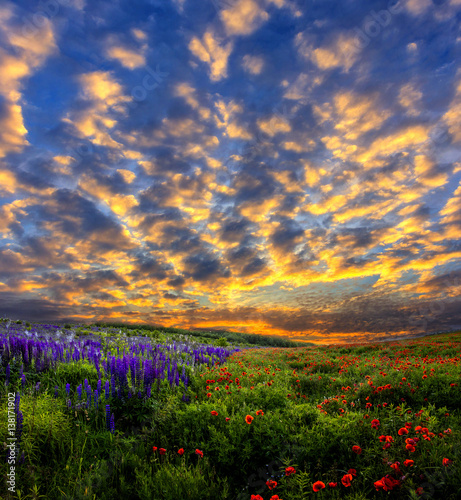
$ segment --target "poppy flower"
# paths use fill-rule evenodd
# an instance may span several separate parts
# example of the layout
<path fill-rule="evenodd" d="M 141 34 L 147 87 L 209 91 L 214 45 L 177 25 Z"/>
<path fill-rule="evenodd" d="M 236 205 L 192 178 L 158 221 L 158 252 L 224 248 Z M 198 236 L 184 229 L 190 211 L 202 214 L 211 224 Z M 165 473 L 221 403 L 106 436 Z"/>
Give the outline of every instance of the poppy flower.
<path fill-rule="evenodd" d="M 256 410 L 256 415 L 264 415 L 264 412 L 262 410 L 258 410 L 257 412 Z"/>
<path fill-rule="evenodd" d="M 415 491 L 417 495 L 422 495 L 422 494 L 424 490 L 422 487 L 418 487 Z"/>
<path fill-rule="evenodd" d="M 354 477 L 356 477 L 357 473 L 355 469 L 349 469 L 348 472 L 348 474 L 350 474 Z"/>
<path fill-rule="evenodd" d="M 347 487 L 351 486 L 351 482 L 353 478 L 354 477 L 350 474 L 345 474 L 341 480 L 342 484 L 346 487 Z"/>
<path fill-rule="evenodd" d="M 334 488 L 337 486 L 337 482 L 330 482 L 329 485 L 329 487 Z"/>
<path fill-rule="evenodd" d="M 275 488 L 277 486 L 277 482 L 272 480 L 270 480 L 266 481 L 266 483 L 267 487 L 271 490 Z"/>
<path fill-rule="evenodd" d="M 392 468 L 398 473 L 400 472 L 400 467 L 399 469 L 400 463 L 401 462 L 397 462 L 393 463 L 389 466 Z"/>
<path fill-rule="evenodd" d="M 226 417 L 225 421 L 226 419 L 226 422 L 230 421 L 230 418 L 228 417 Z"/>
<path fill-rule="evenodd" d="M 177 453 L 182 456 L 184 453 L 184 449 L 182 448 L 180 448 Z"/>
<path fill-rule="evenodd" d="M 251 500 L 263 500 L 263 499 L 259 494 L 257 495 L 251 495 Z"/>
<path fill-rule="evenodd" d="M 153 450 L 154 452 L 157 451 L 158 448 L 155 446 L 153 446 Z"/>
<path fill-rule="evenodd" d="M 408 429 L 405 427 L 398 429 L 398 435 L 401 435 L 408 434 Z"/>
<path fill-rule="evenodd" d="M 245 418 L 245 420 L 247 424 L 251 424 L 254 419 L 255 418 L 250 415 L 247 415 Z"/>
<path fill-rule="evenodd" d="M 362 449 L 358 445 L 354 445 L 352 448 L 352 451 L 357 454 L 361 454 L 362 453 Z"/>
<path fill-rule="evenodd" d="M 296 469 L 295 471 L 294 467 L 291 466 L 285 469 L 286 476 L 289 476 L 296 473 Z"/>
<path fill-rule="evenodd" d="M 415 452 L 416 449 L 415 446 L 411 445 L 412 444 L 407 444 L 406 447 L 407 450 L 411 452 Z"/>
<path fill-rule="evenodd" d="M 278 495 L 274 495 L 272 496 L 271 496 L 270 500 L 281 500 Z"/>
<path fill-rule="evenodd" d="M 371 422 L 371 427 L 377 429 L 380 425 L 380 423 L 378 419 L 373 419 Z"/>
<path fill-rule="evenodd" d="M 320 490 L 325 488 L 325 484 L 321 481 L 318 481 L 313 484 L 313 491 L 316 492 L 320 491 Z"/>
<path fill-rule="evenodd" d="M 212 412 L 211 410 L 211 415 L 216 416 L 218 415 L 218 412 L 214 410 Z"/>
<path fill-rule="evenodd" d="M 447 466 L 453 462 L 453 461 L 447 458 L 443 458 L 443 460 L 442 461 L 444 466 Z"/>
<path fill-rule="evenodd" d="M 198 456 L 199 455 L 200 458 L 203 458 L 203 452 L 201 450 L 197 449 L 196 448 L 195 452 Z"/>

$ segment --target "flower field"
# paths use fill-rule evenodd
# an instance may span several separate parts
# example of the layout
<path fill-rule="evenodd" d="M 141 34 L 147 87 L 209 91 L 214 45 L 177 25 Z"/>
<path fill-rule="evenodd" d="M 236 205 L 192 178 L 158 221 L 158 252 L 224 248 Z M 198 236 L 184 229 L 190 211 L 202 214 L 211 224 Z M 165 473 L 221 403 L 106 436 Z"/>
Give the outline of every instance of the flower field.
<path fill-rule="evenodd" d="M 128 335 L 121 329 L 94 326 L 90 328 L 46 325 L 26 325 L 3 319 L 0 323 L 0 440 L 3 457 L 0 467 L 2 478 L 0 498 L 185 499 L 291 500 L 307 498 L 355 499 L 406 498 L 461 499 L 461 335 L 456 333 L 390 343 L 314 346 L 291 348 L 250 348 L 234 345 L 204 344 L 184 335 Z M 14 462 L 14 481 L 10 473 Z"/>

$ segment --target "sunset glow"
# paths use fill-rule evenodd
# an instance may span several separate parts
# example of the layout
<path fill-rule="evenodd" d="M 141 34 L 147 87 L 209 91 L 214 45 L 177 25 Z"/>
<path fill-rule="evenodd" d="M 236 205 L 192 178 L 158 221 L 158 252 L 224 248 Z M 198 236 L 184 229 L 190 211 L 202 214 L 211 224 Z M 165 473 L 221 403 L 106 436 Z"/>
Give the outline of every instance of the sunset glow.
<path fill-rule="evenodd" d="M 461 328 L 461 63 L 461 0 L 338 1 L 334 0 L 94 0 L 52 0 L 41 2 L 3 2 L 0 14 L 0 315 L 38 321 L 85 321 L 110 320 L 281 335 L 311 342 L 358 342 Z"/>

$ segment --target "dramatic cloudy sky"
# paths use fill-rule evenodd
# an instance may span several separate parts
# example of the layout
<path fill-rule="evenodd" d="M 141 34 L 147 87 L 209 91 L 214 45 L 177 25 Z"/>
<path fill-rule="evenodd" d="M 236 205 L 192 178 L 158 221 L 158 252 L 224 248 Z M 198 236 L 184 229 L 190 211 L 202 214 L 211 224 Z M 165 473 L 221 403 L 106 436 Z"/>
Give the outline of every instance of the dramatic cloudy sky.
<path fill-rule="evenodd" d="M 184 327 L 195 326 L 284 335 L 311 341 L 357 340 L 461 327 L 460 279 L 461 275 L 461 0 L 109 0 L 24 0 L 0 5 L 0 315 L 31 320 L 123 320 Z"/>

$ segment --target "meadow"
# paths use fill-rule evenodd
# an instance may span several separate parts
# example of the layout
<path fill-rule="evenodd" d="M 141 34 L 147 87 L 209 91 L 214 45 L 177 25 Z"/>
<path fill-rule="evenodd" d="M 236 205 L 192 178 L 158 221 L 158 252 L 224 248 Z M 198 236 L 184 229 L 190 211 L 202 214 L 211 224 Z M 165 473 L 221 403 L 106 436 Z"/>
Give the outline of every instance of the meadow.
<path fill-rule="evenodd" d="M 461 498 L 461 332 L 383 343 L 346 345 L 299 345 L 283 339 L 218 332 L 197 332 L 111 324 L 79 325 L 45 325 L 0 319 L 0 389 L 1 499 L 186 499 L 297 500 L 306 498 L 349 499 Z"/>

